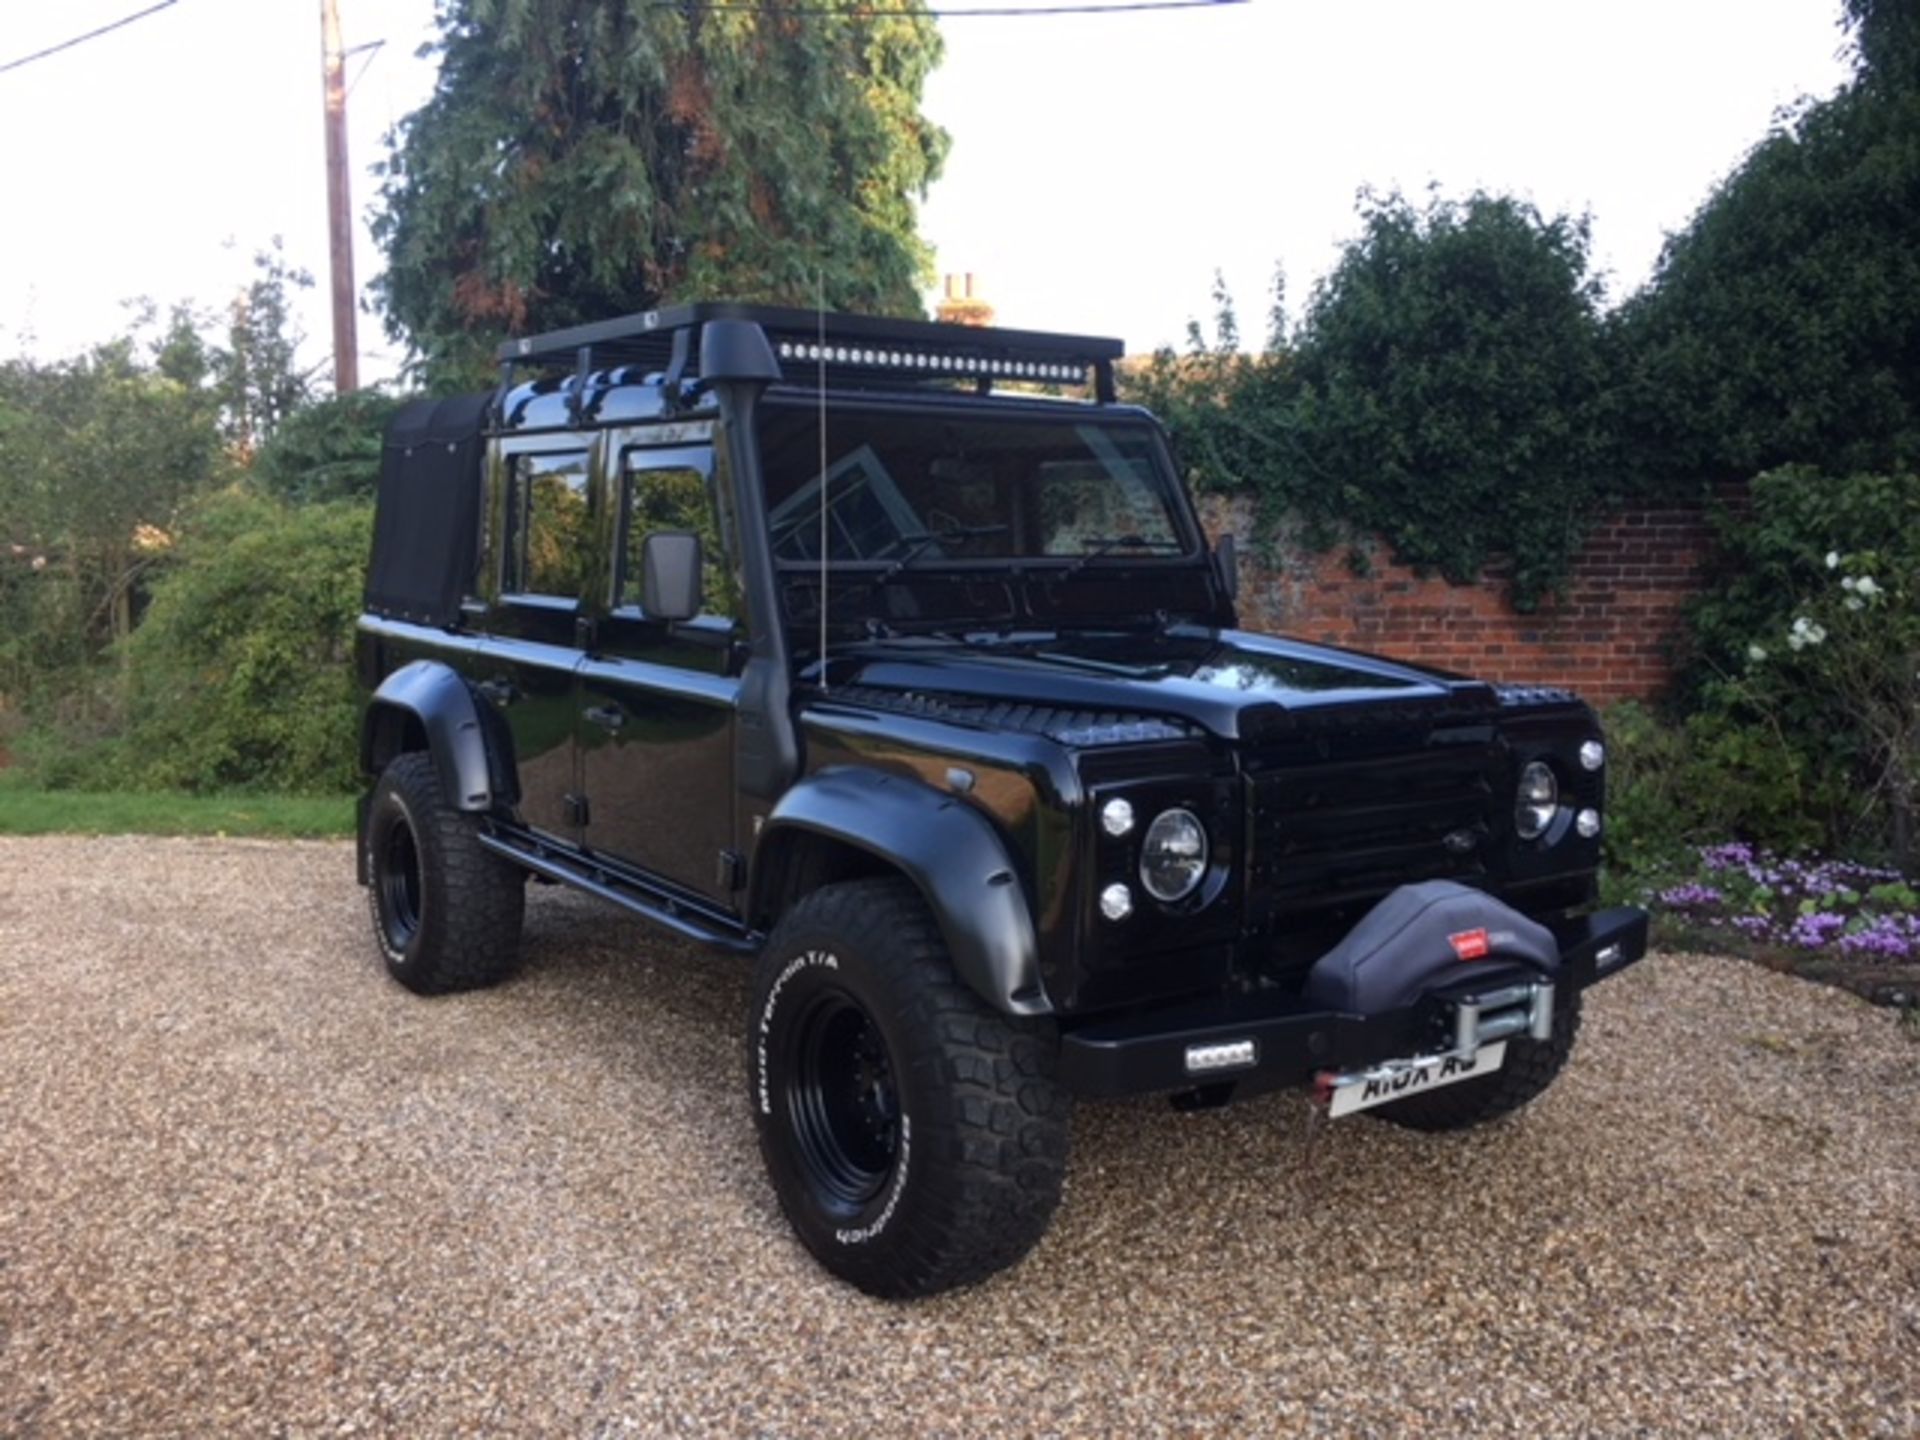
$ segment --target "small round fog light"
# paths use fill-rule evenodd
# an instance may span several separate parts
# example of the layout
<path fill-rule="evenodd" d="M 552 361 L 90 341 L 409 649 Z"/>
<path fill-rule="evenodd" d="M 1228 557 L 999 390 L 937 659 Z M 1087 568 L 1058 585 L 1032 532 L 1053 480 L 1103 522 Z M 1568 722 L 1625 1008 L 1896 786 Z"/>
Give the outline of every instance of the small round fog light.
<path fill-rule="evenodd" d="M 1583 769 L 1590 772 L 1600 770 L 1605 762 L 1605 747 L 1599 740 L 1589 740 L 1582 743 L 1579 749 L 1579 761 Z"/>
<path fill-rule="evenodd" d="M 1586 808 L 1579 811 L 1575 820 L 1575 827 L 1580 838 L 1591 839 L 1598 835 L 1601 828 L 1601 818 L 1596 809 Z"/>
<path fill-rule="evenodd" d="M 1133 900 L 1129 887 L 1121 882 L 1106 887 L 1101 893 L 1099 902 L 1102 915 L 1109 921 L 1119 921 L 1128 917 L 1133 911 Z"/>
<path fill-rule="evenodd" d="M 1101 809 L 1100 816 L 1102 827 L 1107 834 L 1114 837 L 1122 837 L 1133 831 L 1135 820 L 1133 808 L 1126 799 L 1117 798 L 1108 801 Z"/>

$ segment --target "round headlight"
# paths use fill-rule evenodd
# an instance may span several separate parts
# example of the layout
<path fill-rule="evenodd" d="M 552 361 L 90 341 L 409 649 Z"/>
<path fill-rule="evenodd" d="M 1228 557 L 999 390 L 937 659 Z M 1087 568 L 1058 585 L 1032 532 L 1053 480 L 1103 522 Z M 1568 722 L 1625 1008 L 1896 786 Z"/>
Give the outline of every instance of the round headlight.
<path fill-rule="evenodd" d="M 1558 808 L 1558 783 L 1552 768 L 1542 761 L 1532 761 L 1523 768 L 1518 789 L 1515 817 L 1516 829 L 1521 838 L 1530 840 L 1540 837 L 1550 825 Z"/>
<path fill-rule="evenodd" d="M 1591 739 L 1582 743 L 1579 749 L 1579 758 L 1582 768 L 1588 771 L 1598 771 L 1605 764 L 1605 748 L 1601 741 Z"/>
<path fill-rule="evenodd" d="M 1204 826 L 1191 811 L 1177 808 L 1161 812 L 1149 826 L 1143 841 L 1139 869 L 1141 881 L 1150 894 L 1164 902 L 1176 901 L 1192 893 L 1204 876 L 1208 859 L 1208 840 Z"/>

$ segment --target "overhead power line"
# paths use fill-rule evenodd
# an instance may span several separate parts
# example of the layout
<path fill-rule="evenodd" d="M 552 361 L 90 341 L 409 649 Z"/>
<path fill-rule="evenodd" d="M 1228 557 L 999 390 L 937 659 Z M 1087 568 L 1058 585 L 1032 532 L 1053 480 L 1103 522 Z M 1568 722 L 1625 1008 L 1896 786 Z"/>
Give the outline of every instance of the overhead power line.
<path fill-rule="evenodd" d="M 1245 4 L 1250 0 L 1103 0 L 1030 6 L 1002 5 L 955 9 L 935 8 L 917 12 L 908 9 L 838 8 L 822 5 L 763 4 L 755 0 L 657 0 L 654 8 L 717 12 L 754 11 L 771 17 L 810 16 L 853 18 L 885 18 L 917 14 L 944 19 L 1062 16 L 1214 8 Z M 154 4 L 87 32 L 0 65 L 0 75 L 36 62 L 106 35 L 177 4 L 179 0 L 160 0 Z"/>
<path fill-rule="evenodd" d="M 384 38 L 345 49 L 342 53 L 342 60 L 358 55 L 364 56 L 358 69 L 347 81 L 347 97 L 351 98 L 352 93 L 386 43 Z"/>
<path fill-rule="evenodd" d="M 790 16 L 814 16 L 848 18 L 1014 18 L 1216 8 L 1249 3 L 1249 0 L 1117 0 L 1113 3 L 1068 3 L 1027 6 L 1005 5 L 955 9 L 935 8 L 917 11 L 905 8 L 839 8 L 823 5 L 760 3 L 756 0 L 656 0 L 652 8 L 708 12 L 752 12 L 775 18 Z"/>
<path fill-rule="evenodd" d="M 49 57 L 110 33 L 172 6 L 178 0 L 160 0 L 158 3 L 97 28 L 36 52 L 18 58 L 0 65 L 0 75 Z"/>

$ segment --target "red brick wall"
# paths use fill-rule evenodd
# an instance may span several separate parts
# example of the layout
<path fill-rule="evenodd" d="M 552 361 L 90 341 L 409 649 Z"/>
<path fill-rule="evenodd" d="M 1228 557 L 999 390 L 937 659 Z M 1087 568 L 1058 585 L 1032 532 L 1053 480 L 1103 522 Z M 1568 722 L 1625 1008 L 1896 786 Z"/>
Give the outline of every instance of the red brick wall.
<path fill-rule="evenodd" d="M 1367 545 L 1367 574 L 1355 574 L 1344 545 L 1322 554 L 1282 541 L 1278 569 L 1264 567 L 1251 553 L 1248 506 L 1212 498 L 1203 506 L 1210 529 L 1239 535 L 1242 625 L 1401 658 L 1496 680 L 1569 686 L 1597 705 L 1658 695 L 1670 677 L 1672 650 L 1687 601 L 1696 593 L 1711 534 L 1706 504 L 1630 508 L 1593 526 L 1573 567 L 1564 598 L 1525 615 L 1511 609 L 1503 567 L 1490 566 L 1479 584 L 1456 586 L 1393 562 L 1384 541 Z"/>

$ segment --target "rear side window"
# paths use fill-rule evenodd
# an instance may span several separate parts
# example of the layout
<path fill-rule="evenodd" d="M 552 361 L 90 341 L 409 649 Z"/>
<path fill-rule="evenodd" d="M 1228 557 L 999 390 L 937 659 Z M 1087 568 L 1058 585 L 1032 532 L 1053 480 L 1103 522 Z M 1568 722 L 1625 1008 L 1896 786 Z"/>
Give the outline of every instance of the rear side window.
<path fill-rule="evenodd" d="M 585 450 L 544 454 L 524 454 L 513 457 L 508 489 L 506 562 L 502 585 L 505 592 L 574 598 L 581 595 L 592 542 L 588 492 L 588 456 Z"/>

